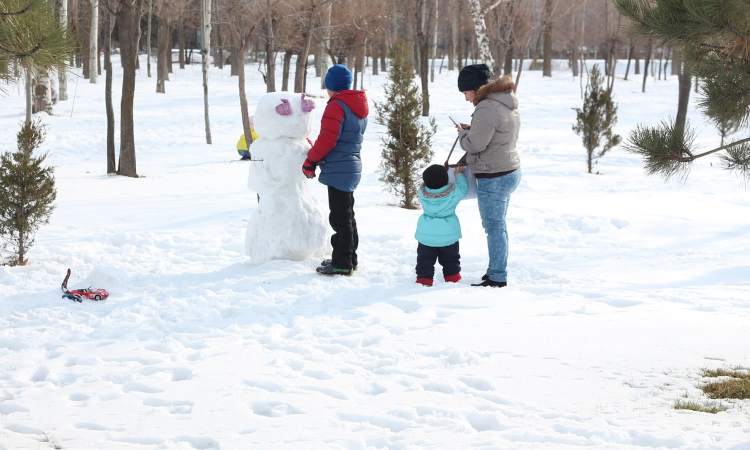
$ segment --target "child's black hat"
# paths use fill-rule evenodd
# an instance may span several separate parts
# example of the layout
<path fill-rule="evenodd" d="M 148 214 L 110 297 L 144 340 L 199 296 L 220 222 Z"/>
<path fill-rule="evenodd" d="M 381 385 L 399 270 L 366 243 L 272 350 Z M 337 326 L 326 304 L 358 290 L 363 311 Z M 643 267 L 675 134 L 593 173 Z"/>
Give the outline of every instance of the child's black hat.
<path fill-rule="evenodd" d="M 446 167 L 442 165 L 432 165 L 423 171 L 423 180 L 426 187 L 432 189 L 437 189 L 443 187 L 447 185 L 449 181 L 448 172 Z"/>

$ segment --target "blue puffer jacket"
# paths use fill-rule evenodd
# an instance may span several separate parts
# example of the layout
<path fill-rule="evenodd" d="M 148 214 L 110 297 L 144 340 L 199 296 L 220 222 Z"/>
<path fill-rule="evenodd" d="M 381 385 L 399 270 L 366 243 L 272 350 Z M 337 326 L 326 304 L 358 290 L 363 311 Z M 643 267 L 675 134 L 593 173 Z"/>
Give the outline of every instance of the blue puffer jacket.
<path fill-rule="evenodd" d="M 456 206 L 466 195 L 468 191 L 468 182 L 464 174 L 457 174 L 456 183 L 448 185 L 438 189 L 430 189 L 423 186 L 417 193 L 424 212 L 419 219 L 415 236 L 419 243 L 432 247 L 442 247 L 451 245 L 456 242 L 462 237 L 459 220 L 455 213 Z"/>
<path fill-rule="evenodd" d="M 321 121 L 321 132 L 312 148 L 308 154 L 308 159 L 318 163 L 321 169 L 319 181 L 324 184 L 344 192 L 353 192 L 360 182 L 362 167 L 360 154 L 364 133 L 367 125 L 368 105 L 364 91 L 347 90 L 336 93 L 328 102 Z"/>

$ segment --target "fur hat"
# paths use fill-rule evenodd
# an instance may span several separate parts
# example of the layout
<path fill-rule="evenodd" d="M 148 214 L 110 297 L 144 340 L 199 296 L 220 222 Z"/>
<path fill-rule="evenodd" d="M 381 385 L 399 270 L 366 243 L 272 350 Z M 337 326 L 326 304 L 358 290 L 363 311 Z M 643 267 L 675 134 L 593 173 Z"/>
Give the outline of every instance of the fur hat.
<path fill-rule="evenodd" d="M 449 182 L 448 172 L 445 166 L 441 165 L 432 165 L 424 170 L 423 174 L 423 178 L 424 184 L 427 188 L 432 189 L 438 189 L 446 186 Z"/>
<path fill-rule="evenodd" d="M 463 67 L 460 72 L 458 78 L 458 89 L 462 92 L 476 90 L 488 83 L 491 76 L 490 68 L 485 64 L 474 64 Z"/>

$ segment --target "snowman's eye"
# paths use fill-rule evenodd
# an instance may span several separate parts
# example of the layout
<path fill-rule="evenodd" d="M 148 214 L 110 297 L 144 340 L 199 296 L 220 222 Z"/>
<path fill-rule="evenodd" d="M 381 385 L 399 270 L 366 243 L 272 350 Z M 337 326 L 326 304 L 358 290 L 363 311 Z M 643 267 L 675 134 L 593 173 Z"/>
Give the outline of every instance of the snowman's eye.
<path fill-rule="evenodd" d="M 286 99 L 282 99 L 280 104 L 275 107 L 275 110 L 279 115 L 286 116 L 292 115 L 292 110 L 288 100 Z"/>
<path fill-rule="evenodd" d="M 311 111 L 315 108 L 315 104 L 314 101 L 305 98 L 305 94 L 302 94 L 301 104 L 302 110 L 303 112 L 307 113 Z"/>

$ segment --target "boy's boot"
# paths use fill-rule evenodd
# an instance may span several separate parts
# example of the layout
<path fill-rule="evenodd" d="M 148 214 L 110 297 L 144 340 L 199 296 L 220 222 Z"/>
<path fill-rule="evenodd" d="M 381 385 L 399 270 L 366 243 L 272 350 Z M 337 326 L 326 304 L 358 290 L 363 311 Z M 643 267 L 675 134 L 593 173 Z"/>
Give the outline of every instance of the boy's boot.
<path fill-rule="evenodd" d="M 324 259 L 320 264 L 320 266 L 327 266 L 332 265 L 332 260 L 330 259 Z M 355 272 L 357 269 L 357 264 L 353 264 L 353 268 L 352 268 Z"/>
<path fill-rule="evenodd" d="M 460 272 L 450 275 L 444 275 L 444 278 L 446 282 L 456 283 L 460 281 L 461 280 L 461 276 Z"/>
<path fill-rule="evenodd" d="M 352 269 L 348 269 L 335 267 L 331 264 L 327 265 L 322 265 L 322 264 L 316 268 L 316 272 L 322 275 L 344 275 L 348 276 L 352 274 Z"/>
<path fill-rule="evenodd" d="M 416 283 L 424 286 L 431 287 L 433 284 L 433 279 L 431 278 L 418 277 L 416 280 Z"/>

